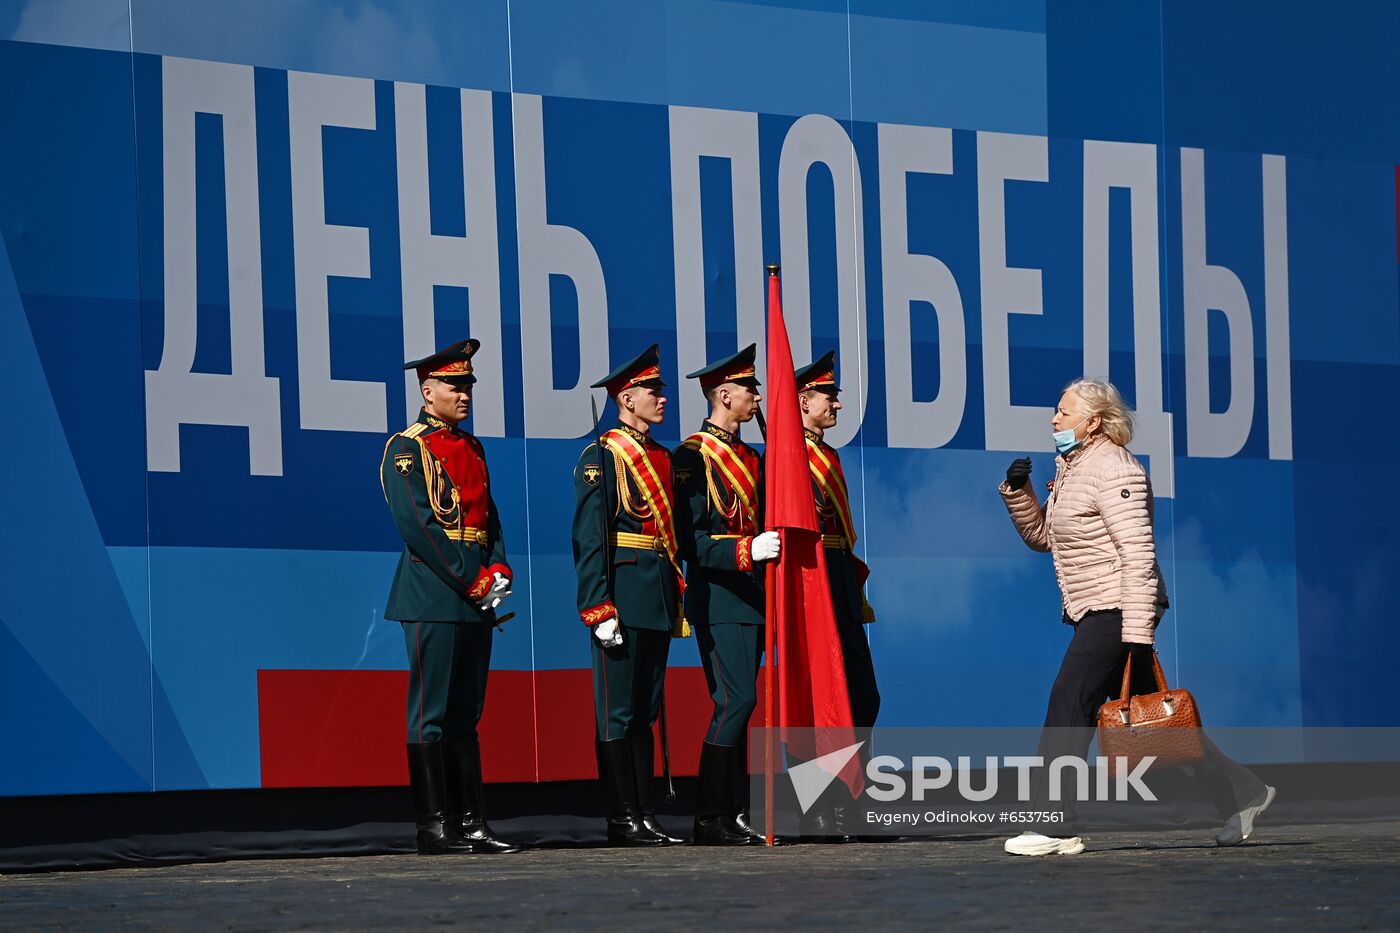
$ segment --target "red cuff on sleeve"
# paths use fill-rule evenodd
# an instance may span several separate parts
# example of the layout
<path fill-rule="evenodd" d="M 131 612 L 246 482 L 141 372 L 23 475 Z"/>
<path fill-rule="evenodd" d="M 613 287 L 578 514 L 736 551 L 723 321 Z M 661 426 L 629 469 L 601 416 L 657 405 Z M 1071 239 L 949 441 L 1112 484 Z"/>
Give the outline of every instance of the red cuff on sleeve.
<path fill-rule="evenodd" d="M 494 578 L 489 569 L 483 569 L 473 584 L 468 595 L 474 601 L 479 601 L 484 598 L 491 588 L 494 582 Z"/>
<path fill-rule="evenodd" d="M 590 626 L 618 617 L 617 609 L 610 600 L 580 612 L 580 618 L 583 624 Z"/>
<path fill-rule="evenodd" d="M 751 571 L 753 568 L 753 562 L 751 554 L 752 537 L 743 537 L 736 540 L 736 549 L 735 553 L 737 569 L 741 571 Z"/>
<path fill-rule="evenodd" d="M 491 576 L 499 572 L 508 580 L 513 580 L 513 575 L 509 566 L 501 563 L 495 563 L 486 568 L 486 573 Z"/>

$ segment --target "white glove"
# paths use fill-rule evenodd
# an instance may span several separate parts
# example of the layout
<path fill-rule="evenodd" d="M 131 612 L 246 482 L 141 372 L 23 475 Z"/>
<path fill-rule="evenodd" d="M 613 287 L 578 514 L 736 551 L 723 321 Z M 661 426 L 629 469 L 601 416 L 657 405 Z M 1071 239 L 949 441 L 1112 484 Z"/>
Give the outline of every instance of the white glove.
<path fill-rule="evenodd" d="M 779 534 L 775 531 L 768 531 L 755 536 L 752 541 L 750 553 L 752 560 L 756 562 L 771 560 L 779 557 L 781 547 Z"/>
<path fill-rule="evenodd" d="M 493 585 L 484 598 L 478 602 L 479 608 L 483 611 L 495 610 L 505 598 L 511 595 L 512 581 L 497 570 L 494 574 Z"/>
<path fill-rule="evenodd" d="M 603 647 L 613 647 L 621 645 L 623 641 L 622 633 L 618 618 L 613 618 L 597 624 L 592 629 L 593 635 Z"/>

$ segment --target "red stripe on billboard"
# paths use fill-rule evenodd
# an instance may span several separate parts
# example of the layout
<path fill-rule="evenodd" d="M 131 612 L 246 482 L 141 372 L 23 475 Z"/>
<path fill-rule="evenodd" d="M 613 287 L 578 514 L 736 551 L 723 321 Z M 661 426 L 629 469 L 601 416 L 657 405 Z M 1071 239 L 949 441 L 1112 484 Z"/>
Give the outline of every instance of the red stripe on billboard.
<path fill-rule="evenodd" d="M 405 759 L 407 671 L 361 670 L 259 670 L 258 682 L 261 777 L 263 787 L 387 786 L 407 784 Z M 479 728 L 486 781 L 492 783 L 596 779 L 591 670 L 578 670 L 492 671 L 486 708 Z M 712 706 L 701 668 L 676 668 L 667 672 L 667 694 L 673 774 L 693 777 Z M 660 774 L 660 744 L 658 740 L 656 772 Z"/>

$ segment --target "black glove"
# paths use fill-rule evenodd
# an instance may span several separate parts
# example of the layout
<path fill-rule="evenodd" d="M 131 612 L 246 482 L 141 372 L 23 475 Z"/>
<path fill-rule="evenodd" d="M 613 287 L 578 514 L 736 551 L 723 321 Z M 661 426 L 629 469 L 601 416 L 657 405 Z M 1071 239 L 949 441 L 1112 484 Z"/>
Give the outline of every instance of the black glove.
<path fill-rule="evenodd" d="M 1006 483 L 1012 491 L 1018 490 L 1028 482 L 1032 467 L 1030 457 L 1015 459 L 1006 471 Z"/>

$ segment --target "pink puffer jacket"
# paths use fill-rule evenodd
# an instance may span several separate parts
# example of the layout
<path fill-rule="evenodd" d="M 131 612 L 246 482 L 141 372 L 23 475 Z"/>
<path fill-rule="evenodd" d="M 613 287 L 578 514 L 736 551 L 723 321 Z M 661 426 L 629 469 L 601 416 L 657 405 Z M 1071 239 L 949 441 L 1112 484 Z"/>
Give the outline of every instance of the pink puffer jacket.
<path fill-rule="evenodd" d="M 1124 642 L 1153 644 L 1155 627 L 1168 605 L 1155 553 L 1152 490 L 1143 466 L 1128 450 L 1097 434 L 1084 446 L 1057 460 L 1057 473 L 1051 494 L 1042 510 L 1030 481 L 1014 492 L 1003 482 L 999 490 L 1019 534 L 1032 550 L 1051 551 L 1065 611 L 1076 622 L 1091 610 L 1122 609 Z"/>

